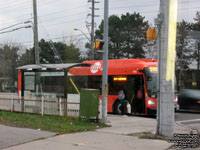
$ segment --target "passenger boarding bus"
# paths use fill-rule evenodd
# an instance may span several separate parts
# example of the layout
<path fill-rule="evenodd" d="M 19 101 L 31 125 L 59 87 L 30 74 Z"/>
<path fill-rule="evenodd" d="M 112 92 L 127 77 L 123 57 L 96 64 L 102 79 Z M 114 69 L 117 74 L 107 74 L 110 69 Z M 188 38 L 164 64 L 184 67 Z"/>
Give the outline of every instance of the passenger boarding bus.
<path fill-rule="evenodd" d="M 109 90 L 108 92 L 107 111 L 111 113 L 121 114 L 121 106 L 120 101 L 118 98 L 118 93 L 121 88 L 123 88 L 125 92 L 126 98 L 131 107 L 131 113 L 139 113 L 148 115 L 156 113 L 157 101 L 157 76 L 158 72 L 157 65 L 157 60 L 151 59 L 118 59 L 114 60 L 108 60 L 108 84 Z M 102 82 L 103 64 L 102 60 L 97 60 L 93 61 L 85 61 L 81 64 L 92 64 L 88 67 L 85 66 L 73 67 L 68 70 L 68 75 L 69 83 L 67 89 L 68 97 L 72 102 L 75 98 L 77 103 L 79 99 L 79 92 L 81 88 L 99 89 L 101 93 L 102 86 Z M 47 71 L 42 73 L 40 78 L 41 84 L 41 89 L 45 94 L 50 96 L 51 94 L 62 96 L 64 95 L 64 84 L 66 76 L 64 77 L 63 70 L 58 70 L 48 73 Z M 35 74 L 29 72 L 25 74 L 25 90 L 32 88 L 32 92 L 36 88 L 26 85 Z M 140 99 L 137 96 L 138 90 L 141 89 L 142 95 Z M 177 99 L 175 96 L 175 108 L 177 105 Z M 99 98 L 101 101 L 102 95 L 100 94 Z M 57 68 L 59 68 L 59 64 L 56 64 Z M 48 66 L 52 66 L 49 63 Z"/>

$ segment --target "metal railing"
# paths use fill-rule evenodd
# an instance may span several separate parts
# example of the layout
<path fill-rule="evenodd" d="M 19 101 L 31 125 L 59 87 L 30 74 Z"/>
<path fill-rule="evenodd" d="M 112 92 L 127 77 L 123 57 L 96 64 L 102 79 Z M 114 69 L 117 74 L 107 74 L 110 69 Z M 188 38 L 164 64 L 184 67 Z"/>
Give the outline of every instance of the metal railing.
<path fill-rule="evenodd" d="M 0 95 L 0 110 L 4 110 L 14 112 L 18 112 L 31 113 L 45 115 L 58 115 L 62 116 L 65 115 L 74 117 L 78 117 L 79 115 L 79 107 L 80 103 L 72 102 L 66 102 L 65 99 L 64 99 L 60 97 L 56 99 L 57 98 L 47 98 L 43 96 L 33 100 L 34 99 L 19 99 L 16 94 L 5 95 L 4 93 L 4 96 Z"/>

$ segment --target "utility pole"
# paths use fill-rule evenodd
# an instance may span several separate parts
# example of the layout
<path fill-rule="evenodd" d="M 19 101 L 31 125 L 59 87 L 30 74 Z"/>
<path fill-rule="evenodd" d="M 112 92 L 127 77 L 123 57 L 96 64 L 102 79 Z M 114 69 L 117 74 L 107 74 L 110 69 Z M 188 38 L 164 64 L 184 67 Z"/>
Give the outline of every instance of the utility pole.
<path fill-rule="evenodd" d="M 38 36 L 38 30 L 37 15 L 37 1 L 35 0 L 33 0 L 33 5 L 34 21 L 34 38 L 35 54 L 35 64 L 39 65 L 40 63 L 39 55 L 39 51 Z M 40 93 L 41 95 L 40 80 L 40 73 L 38 72 L 36 72 L 36 78 L 35 76 L 36 80 L 35 78 L 36 82 L 36 90 L 35 88 L 36 92 L 36 96 L 38 96 Z"/>
<path fill-rule="evenodd" d="M 107 102 L 108 86 L 108 29 L 109 31 L 108 22 L 108 12 L 109 8 L 108 4 L 109 6 L 108 0 L 104 0 L 104 45 L 103 62 L 103 75 L 102 79 L 103 77 L 102 84 L 102 119 L 104 123 L 107 123 L 108 122 L 107 117 Z"/>
<path fill-rule="evenodd" d="M 94 18 L 99 16 L 95 15 L 95 10 L 98 10 L 98 8 L 95 8 L 95 3 L 100 3 L 94 0 L 88 0 L 89 3 L 90 1 L 92 5 L 91 10 L 91 14 L 88 15 L 91 15 L 91 34 L 90 32 L 91 36 L 90 34 L 91 38 L 91 41 L 90 39 L 91 43 L 91 52 L 90 59 L 93 60 L 94 60 L 94 45 L 93 47 L 94 39 L 94 31 L 95 23 Z"/>
<path fill-rule="evenodd" d="M 35 64 L 40 64 L 39 55 L 39 51 L 38 36 L 38 30 L 37 15 L 37 4 L 36 0 L 33 0 L 33 6 L 34 20 L 34 40 L 35 54 Z"/>
<path fill-rule="evenodd" d="M 174 130 L 174 88 L 175 68 L 175 64 L 176 42 L 176 34 L 177 12 L 177 0 L 160 0 L 160 12 L 158 20 L 159 20 L 160 26 L 159 40 L 158 53 L 159 51 L 158 57 L 159 63 L 158 61 L 159 67 L 158 88 L 158 99 L 157 112 L 158 110 L 157 117 L 157 134 L 165 136 L 173 136 Z"/>
<path fill-rule="evenodd" d="M 158 31 L 157 46 L 157 52 L 158 66 L 158 70 L 157 85 L 158 90 L 157 95 L 157 123 L 156 130 L 156 134 L 159 134 L 160 122 L 160 86 L 161 70 L 160 72 L 161 64 L 161 51 L 162 53 L 161 48 L 161 32 L 162 18 L 160 13 L 156 19 L 155 18 L 155 23 L 157 26 Z"/>
<path fill-rule="evenodd" d="M 91 20 L 92 18 L 91 25 L 91 60 L 94 60 L 94 45 L 93 47 L 94 39 L 94 19 L 95 13 L 94 15 L 95 5 L 95 0 L 92 0 L 92 15 Z"/>

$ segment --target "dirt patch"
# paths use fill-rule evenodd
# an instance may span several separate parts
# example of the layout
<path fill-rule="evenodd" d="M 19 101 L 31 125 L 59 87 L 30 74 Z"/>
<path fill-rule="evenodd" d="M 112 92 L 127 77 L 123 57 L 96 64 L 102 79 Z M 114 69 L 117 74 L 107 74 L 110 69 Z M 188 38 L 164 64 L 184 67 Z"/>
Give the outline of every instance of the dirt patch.
<path fill-rule="evenodd" d="M 4 120 L 1 116 L 0 118 L 0 124 L 4 125 L 9 126 L 15 127 L 15 125 L 11 124 L 8 120 Z"/>
<path fill-rule="evenodd" d="M 150 132 L 142 132 L 138 133 L 132 133 L 127 135 L 130 136 L 136 136 L 141 139 L 146 139 L 161 140 L 168 140 L 168 137 L 161 136 L 156 134 L 154 134 Z"/>
<path fill-rule="evenodd" d="M 141 133 L 136 133 L 128 134 L 128 136 L 136 136 L 140 139 L 144 139 L 159 140 L 163 140 L 168 142 L 169 139 L 173 139 L 168 137 L 167 137 L 154 134 L 150 132 L 139 132 Z M 166 150 L 181 150 L 185 149 L 186 150 L 190 150 L 190 148 L 181 147 L 180 145 L 180 147 L 176 147 L 176 145 L 172 143 L 172 145 Z M 195 150 L 200 150 L 200 147 L 194 147 L 196 148 L 192 148 Z"/>

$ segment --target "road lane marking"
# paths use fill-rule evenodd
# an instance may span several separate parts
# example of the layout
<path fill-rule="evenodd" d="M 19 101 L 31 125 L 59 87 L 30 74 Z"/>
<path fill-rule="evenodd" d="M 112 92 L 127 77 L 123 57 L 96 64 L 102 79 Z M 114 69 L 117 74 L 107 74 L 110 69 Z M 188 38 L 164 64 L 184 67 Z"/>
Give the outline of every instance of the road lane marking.
<path fill-rule="evenodd" d="M 200 119 L 193 119 L 191 120 L 179 121 L 177 121 L 175 122 L 182 123 L 195 122 L 196 122 L 200 121 Z"/>

